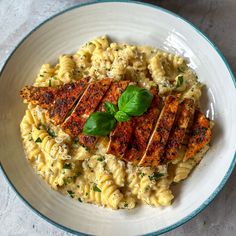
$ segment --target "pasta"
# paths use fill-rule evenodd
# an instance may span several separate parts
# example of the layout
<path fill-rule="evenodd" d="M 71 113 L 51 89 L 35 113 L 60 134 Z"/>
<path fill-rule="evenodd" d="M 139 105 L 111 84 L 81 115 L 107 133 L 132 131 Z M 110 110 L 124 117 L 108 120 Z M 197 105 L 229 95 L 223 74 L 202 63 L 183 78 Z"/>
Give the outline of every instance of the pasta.
<path fill-rule="evenodd" d="M 180 148 L 177 158 L 168 163 L 155 167 L 140 167 L 124 161 L 111 154 L 106 154 L 109 141 L 107 137 L 99 138 L 96 144 L 96 150 L 91 151 L 84 146 L 80 145 L 77 139 L 73 139 L 58 126 L 53 125 L 49 119 L 48 113 L 38 105 L 29 104 L 21 123 L 20 128 L 25 152 L 29 161 L 35 170 L 52 188 L 61 192 L 80 202 L 90 203 L 114 209 L 133 209 L 137 204 L 144 203 L 155 207 L 168 206 L 172 203 L 174 196 L 171 190 L 172 183 L 178 183 L 188 177 L 193 169 L 201 160 L 209 148 L 209 144 L 192 158 L 182 161 L 186 150 L 184 145 Z M 89 76 L 93 82 L 109 77 L 115 81 L 130 80 L 130 84 L 136 84 L 147 89 L 158 87 L 159 95 L 163 97 L 173 93 L 178 95 L 181 100 L 192 98 L 198 106 L 202 85 L 193 71 L 188 67 L 186 59 L 181 56 L 150 47 L 115 43 L 111 43 L 106 36 L 101 36 L 85 44 L 73 55 L 61 55 L 57 65 L 43 64 L 34 82 L 34 87 L 56 87 L 70 82 L 74 82 Z"/>

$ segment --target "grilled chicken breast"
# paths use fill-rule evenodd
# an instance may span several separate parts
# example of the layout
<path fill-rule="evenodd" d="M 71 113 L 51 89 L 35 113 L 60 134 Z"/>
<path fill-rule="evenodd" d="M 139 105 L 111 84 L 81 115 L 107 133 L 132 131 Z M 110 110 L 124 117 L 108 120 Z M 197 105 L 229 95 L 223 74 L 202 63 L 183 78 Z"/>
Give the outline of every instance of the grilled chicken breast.
<path fill-rule="evenodd" d="M 187 150 L 184 157 L 184 161 L 188 160 L 188 159 L 193 157 L 200 151 L 210 142 L 212 134 L 210 123 L 210 120 L 201 112 L 197 110 L 196 109 L 195 113 L 193 126 L 191 131 L 191 135 L 189 139 Z"/>
<path fill-rule="evenodd" d="M 129 161 L 135 164 L 137 164 L 141 159 L 146 149 L 148 142 L 149 138 L 151 134 L 158 117 L 160 113 L 161 108 L 162 100 L 159 96 L 156 88 L 152 88 L 151 93 L 153 94 L 153 98 L 152 103 L 150 107 L 147 112 L 145 112 L 142 116 L 133 118 L 134 120 L 135 128 L 132 137 L 132 142 L 129 144 L 128 149 L 123 158 L 124 160 Z"/>
<path fill-rule="evenodd" d="M 134 122 L 133 123 L 133 119 L 128 120 L 130 121 L 123 122 L 119 122 L 116 126 L 115 130 L 111 133 L 107 152 L 108 154 L 112 154 L 120 158 L 122 158 L 124 155 L 126 151 L 132 135 Z"/>
<path fill-rule="evenodd" d="M 106 79 L 100 80 L 100 81 L 89 84 L 89 85 L 80 99 L 71 115 L 70 115 L 62 125 L 62 128 L 71 136 L 75 138 L 76 137 L 82 132 L 84 124 L 91 113 L 93 113 L 98 105 L 102 99 L 104 95 L 110 86 L 111 82 L 111 79 L 107 78 Z"/>
<path fill-rule="evenodd" d="M 106 102 L 111 102 L 116 105 L 117 105 L 118 101 L 119 98 L 124 91 L 128 85 L 130 81 L 126 80 L 126 81 L 113 82 L 100 103 L 96 111 L 105 111 L 104 104 Z M 97 137 L 93 136 L 86 135 L 84 134 L 80 134 L 79 137 L 79 143 L 89 148 L 90 149 L 94 148 L 98 139 Z"/>
<path fill-rule="evenodd" d="M 182 103 L 179 106 L 179 111 L 176 118 L 174 125 L 169 136 L 165 151 L 165 157 L 166 161 L 175 159 L 177 157 L 177 153 L 184 139 L 187 128 L 192 117 L 194 113 L 194 101 L 191 99 L 184 99 Z"/>
<path fill-rule="evenodd" d="M 57 125 L 63 122 L 66 116 L 76 102 L 84 91 L 88 84 L 89 78 L 85 78 L 77 82 L 65 84 L 65 85 L 57 87 L 32 87 L 34 86 L 29 87 L 25 87 L 21 90 L 20 94 L 22 98 L 24 98 L 27 102 L 35 105 L 39 105 L 48 111 L 48 115 L 52 122 Z"/>
<path fill-rule="evenodd" d="M 178 107 L 178 101 L 177 97 L 170 95 L 166 97 L 164 106 L 159 117 L 155 127 L 148 144 L 147 147 L 146 151 L 143 156 L 140 162 L 139 161 L 139 165 L 146 166 L 151 166 L 155 167 L 159 165 L 159 164 L 163 162 L 164 150 L 172 127 L 175 119 Z"/>

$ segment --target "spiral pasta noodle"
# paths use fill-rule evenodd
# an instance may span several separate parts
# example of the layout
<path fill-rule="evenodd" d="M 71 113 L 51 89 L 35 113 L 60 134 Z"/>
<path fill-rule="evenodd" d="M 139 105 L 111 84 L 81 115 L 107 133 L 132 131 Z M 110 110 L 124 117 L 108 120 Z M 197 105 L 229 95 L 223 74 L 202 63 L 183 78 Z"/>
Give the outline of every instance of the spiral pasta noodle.
<path fill-rule="evenodd" d="M 46 130 L 42 129 L 38 129 L 35 127 L 33 127 L 32 132 L 32 137 L 35 142 L 48 154 L 50 155 L 52 159 L 61 159 L 63 160 L 70 159 L 70 157 L 68 154 L 68 149 L 66 143 L 64 146 L 58 145 L 54 139 L 48 134 Z"/>
<path fill-rule="evenodd" d="M 115 184 L 113 180 L 112 176 L 107 173 L 100 173 L 98 177 L 98 181 L 97 185 L 98 187 L 101 191 L 102 201 L 106 203 L 106 205 L 107 205 L 113 209 L 117 209 L 121 200 L 123 199 L 123 195 Z"/>

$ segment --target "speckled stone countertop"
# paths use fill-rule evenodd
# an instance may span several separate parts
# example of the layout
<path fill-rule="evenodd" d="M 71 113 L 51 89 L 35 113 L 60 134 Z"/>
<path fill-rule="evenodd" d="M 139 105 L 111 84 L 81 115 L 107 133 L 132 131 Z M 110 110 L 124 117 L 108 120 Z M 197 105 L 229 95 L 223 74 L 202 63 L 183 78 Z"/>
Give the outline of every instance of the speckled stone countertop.
<path fill-rule="evenodd" d="M 179 0 L 147 1 L 153 3 L 168 9 L 184 17 L 200 28 L 204 32 L 208 35 L 211 40 L 216 43 L 227 59 L 234 73 L 236 72 L 236 0 L 196 0 L 192 1 L 188 0 Z M 66 0 L 0 0 L 0 70 L 5 60 L 14 47 L 29 31 L 49 17 L 67 8 L 86 1 Z M 170 236 L 182 235 L 223 236 L 236 236 L 236 171 L 234 171 L 224 188 L 211 204 L 204 211 L 187 223 L 172 231 L 164 235 Z M 30 210 L 18 197 L 8 184 L 1 171 L 0 172 L 0 235 L 28 235 L 32 236 L 37 235 L 48 235 L 61 236 L 72 235 L 61 230 L 42 219 Z"/>

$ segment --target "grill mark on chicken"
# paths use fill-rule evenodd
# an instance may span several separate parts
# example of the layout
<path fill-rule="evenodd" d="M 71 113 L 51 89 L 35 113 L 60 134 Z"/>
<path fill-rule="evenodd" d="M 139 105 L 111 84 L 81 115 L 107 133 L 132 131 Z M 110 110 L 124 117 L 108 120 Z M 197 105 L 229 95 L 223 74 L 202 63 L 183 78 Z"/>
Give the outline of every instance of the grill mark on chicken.
<path fill-rule="evenodd" d="M 117 105 L 118 101 L 119 98 L 124 91 L 128 85 L 130 81 L 126 80 L 126 81 L 113 82 L 100 103 L 97 109 L 95 110 L 99 111 L 103 111 L 104 113 L 105 109 L 104 106 L 103 106 L 105 102 L 111 102 L 116 105 Z M 93 149 L 96 144 L 98 137 L 86 135 L 84 134 L 80 134 L 79 137 L 79 143 L 84 146 L 88 147 L 89 149 Z"/>
<path fill-rule="evenodd" d="M 111 78 L 107 78 L 100 81 L 89 84 L 89 85 L 80 99 L 71 115 L 70 115 L 62 125 L 62 127 L 66 133 L 68 133 L 71 137 L 75 138 L 76 137 L 82 132 L 84 124 L 91 113 L 93 113 L 96 108 L 111 84 Z"/>
<path fill-rule="evenodd" d="M 153 94 L 153 99 L 150 107 L 147 112 L 145 112 L 142 116 L 134 118 L 135 128 L 132 137 L 132 141 L 129 146 L 127 152 L 125 153 L 124 160 L 132 162 L 133 164 L 137 164 L 141 159 L 146 149 L 148 142 L 150 136 L 161 110 L 162 99 L 159 97 L 158 92 L 156 88 L 152 88 L 150 92 Z"/>
<path fill-rule="evenodd" d="M 183 160 L 185 161 L 193 157 L 203 148 L 209 143 L 211 139 L 212 133 L 210 125 L 210 121 L 203 113 L 198 110 L 196 110 L 195 113 L 193 125 L 191 132 L 187 149 Z"/>
<path fill-rule="evenodd" d="M 185 137 L 186 131 L 189 125 L 189 123 L 194 113 L 194 101 L 191 99 L 184 99 L 184 100 L 179 106 L 179 111 L 176 118 L 174 125 L 169 136 L 165 151 L 165 161 L 173 160 L 177 157 L 177 153 Z"/>
<path fill-rule="evenodd" d="M 146 166 L 153 166 L 155 167 L 159 165 L 159 164 L 163 162 L 163 158 L 164 150 L 166 144 L 172 127 L 174 122 L 178 107 L 178 99 L 174 96 L 170 95 L 166 97 L 164 106 L 162 110 L 153 132 L 149 141 L 146 151 L 141 160 L 139 164 L 139 165 Z"/>

